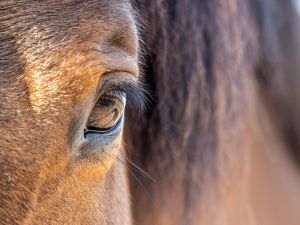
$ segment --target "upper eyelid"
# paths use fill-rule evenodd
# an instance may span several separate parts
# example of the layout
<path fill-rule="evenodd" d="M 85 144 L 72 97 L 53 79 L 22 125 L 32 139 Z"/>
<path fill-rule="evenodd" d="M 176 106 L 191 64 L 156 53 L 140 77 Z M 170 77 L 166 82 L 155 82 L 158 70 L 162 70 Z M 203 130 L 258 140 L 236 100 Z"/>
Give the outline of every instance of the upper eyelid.
<path fill-rule="evenodd" d="M 111 91 L 120 91 L 125 92 L 128 105 L 140 111 L 142 111 L 145 109 L 147 101 L 148 93 L 146 90 L 138 80 L 130 74 L 123 72 L 109 72 L 102 77 L 98 86 L 98 98 L 105 93 Z"/>

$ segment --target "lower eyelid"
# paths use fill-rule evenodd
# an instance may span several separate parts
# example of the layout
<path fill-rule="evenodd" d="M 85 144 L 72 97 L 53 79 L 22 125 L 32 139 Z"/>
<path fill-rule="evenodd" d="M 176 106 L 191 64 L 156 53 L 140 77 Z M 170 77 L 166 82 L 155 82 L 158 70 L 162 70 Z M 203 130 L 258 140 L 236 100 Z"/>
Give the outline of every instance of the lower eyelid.
<path fill-rule="evenodd" d="M 92 136 L 101 135 L 103 136 L 108 135 L 112 135 L 116 134 L 120 131 L 123 126 L 124 122 L 124 112 L 116 124 L 110 129 L 106 131 L 92 130 L 88 130 L 84 132 L 84 138 L 88 138 L 89 135 L 94 135 Z"/>

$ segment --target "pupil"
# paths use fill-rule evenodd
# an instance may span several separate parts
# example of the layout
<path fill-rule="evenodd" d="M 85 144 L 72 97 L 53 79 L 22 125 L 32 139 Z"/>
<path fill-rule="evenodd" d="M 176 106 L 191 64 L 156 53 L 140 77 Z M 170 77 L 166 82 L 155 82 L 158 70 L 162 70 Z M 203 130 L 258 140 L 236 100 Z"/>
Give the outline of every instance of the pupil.
<path fill-rule="evenodd" d="M 115 102 L 115 101 L 111 99 L 106 97 L 101 97 L 103 98 L 100 98 L 97 104 L 98 105 L 101 107 L 109 107 L 114 106 Z"/>

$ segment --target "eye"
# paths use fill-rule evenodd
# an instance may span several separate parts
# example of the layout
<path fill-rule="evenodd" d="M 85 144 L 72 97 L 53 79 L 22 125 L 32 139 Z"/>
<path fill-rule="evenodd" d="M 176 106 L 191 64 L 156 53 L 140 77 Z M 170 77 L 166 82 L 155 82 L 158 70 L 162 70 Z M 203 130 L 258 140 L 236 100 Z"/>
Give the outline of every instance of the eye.
<path fill-rule="evenodd" d="M 124 112 L 126 101 L 126 94 L 121 91 L 110 91 L 103 94 L 99 99 L 95 105 L 89 117 L 86 125 L 85 134 L 91 132 L 106 133 L 110 133 L 117 130 L 121 127 L 123 119 Z"/>

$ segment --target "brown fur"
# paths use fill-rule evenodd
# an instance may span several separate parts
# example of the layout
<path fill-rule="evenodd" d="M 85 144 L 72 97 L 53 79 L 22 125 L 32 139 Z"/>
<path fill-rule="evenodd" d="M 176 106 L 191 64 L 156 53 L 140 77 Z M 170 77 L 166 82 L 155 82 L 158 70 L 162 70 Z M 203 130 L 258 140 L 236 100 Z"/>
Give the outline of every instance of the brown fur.
<path fill-rule="evenodd" d="M 126 72 L 137 79 L 137 37 L 132 8 L 127 1 L 88 1 L 90 2 L 54 1 L 9 1 L 0 3 L 2 12 L 0 22 L 1 42 L 0 46 L 1 58 L 1 116 L 0 121 L 1 125 L 0 158 L 1 163 L 0 224 L 130 224 L 130 211 L 127 184 L 125 176 L 125 166 L 119 164 L 111 165 L 114 160 L 106 155 L 91 159 L 81 159 L 73 156 L 79 149 L 88 148 L 81 140 L 84 123 L 90 113 L 99 81 L 105 73 L 113 71 Z M 121 148 L 121 141 L 119 137 L 114 145 L 107 147 L 111 155 L 118 154 Z"/>
<path fill-rule="evenodd" d="M 262 210 L 260 217 L 254 191 L 269 188 L 261 169 L 269 160 L 263 153 L 270 150 L 271 154 L 284 150 L 288 159 L 293 158 L 291 153 L 299 154 L 300 126 L 297 118 L 300 113 L 300 105 L 295 101 L 299 96 L 299 80 L 297 62 L 293 60 L 299 56 L 297 50 L 286 45 L 297 46 L 298 31 L 293 28 L 296 16 L 290 4 L 285 1 L 215 0 L 132 0 L 133 9 L 127 0 L 71 1 L 46 0 L 42 1 L 3 1 L 0 5 L 0 185 L 0 224 L 115 224 L 162 225 L 197 224 L 206 225 L 275 224 L 265 222 L 269 212 L 279 215 L 269 208 L 277 203 L 273 193 L 267 202 L 267 210 Z M 111 155 L 102 154 L 97 157 L 74 159 L 72 154 L 79 149 L 89 147 L 80 145 L 80 133 L 88 116 L 95 98 L 95 90 L 105 73 L 113 71 L 122 72 L 136 80 L 138 75 L 138 60 L 142 62 L 143 78 L 153 97 L 146 113 L 141 118 L 129 111 L 124 138 L 128 155 L 124 156 L 121 137 L 106 149 Z M 138 32 L 144 48 L 138 59 Z M 287 34 L 282 36 L 281 28 L 286 28 Z M 275 165 L 269 175 L 275 175 Z M 125 164 L 125 157 L 133 161 Z M 141 169 L 149 174 L 151 179 Z"/>

